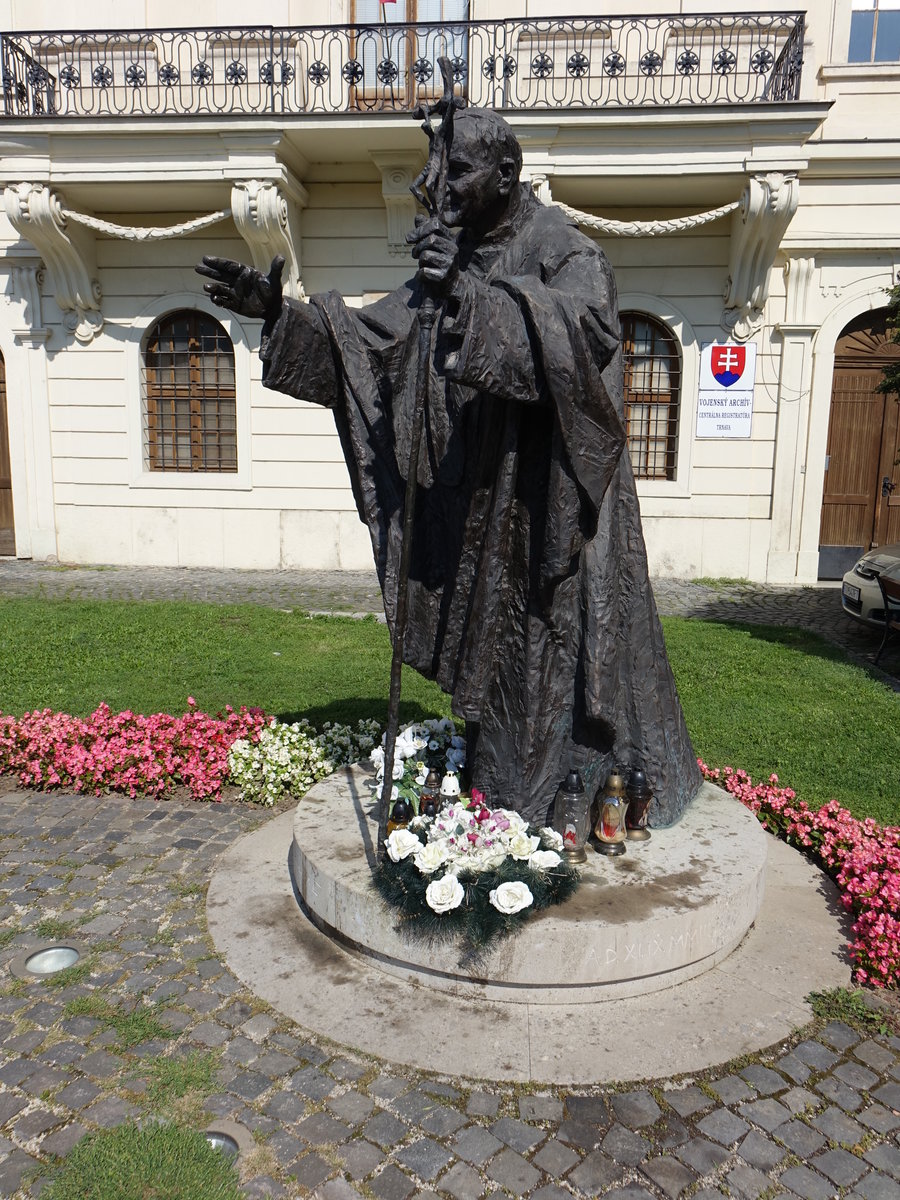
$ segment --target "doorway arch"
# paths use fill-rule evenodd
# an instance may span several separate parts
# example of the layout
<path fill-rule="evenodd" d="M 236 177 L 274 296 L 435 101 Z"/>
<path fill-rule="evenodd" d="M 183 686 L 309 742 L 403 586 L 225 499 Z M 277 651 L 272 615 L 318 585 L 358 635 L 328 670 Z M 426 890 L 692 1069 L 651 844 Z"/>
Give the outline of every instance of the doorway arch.
<path fill-rule="evenodd" d="M 819 579 L 839 579 L 868 548 L 900 540 L 900 469 L 895 461 L 900 451 L 900 406 L 895 397 L 878 392 L 885 366 L 900 359 L 900 345 L 895 344 L 887 324 L 887 308 L 862 313 L 847 324 L 836 339 L 826 456 L 826 467 L 819 535 Z"/>

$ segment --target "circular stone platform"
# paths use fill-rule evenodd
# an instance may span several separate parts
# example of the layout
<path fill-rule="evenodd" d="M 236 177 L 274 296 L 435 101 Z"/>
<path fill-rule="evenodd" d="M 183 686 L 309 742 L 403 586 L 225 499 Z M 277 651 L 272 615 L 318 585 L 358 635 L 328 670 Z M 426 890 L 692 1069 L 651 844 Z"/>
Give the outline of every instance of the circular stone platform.
<path fill-rule="evenodd" d="M 307 914 L 316 925 L 347 948 L 366 955 L 384 972 L 461 996 L 533 1003 L 570 1004 L 644 994 L 674 985 L 710 969 L 736 947 L 754 921 L 762 902 L 766 859 L 764 834 L 754 816 L 720 789 L 705 783 L 677 826 L 653 832 L 651 841 L 628 844 L 626 855 L 608 858 L 589 849 L 577 894 L 566 903 L 533 915 L 515 936 L 498 941 L 473 966 L 463 963 L 456 942 L 423 942 L 398 931 L 396 915 L 383 903 L 370 885 L 378 820 L 370 773 L 358 767 L 328 777 L 310 790 L 296 809 L 291 860 L 293 878 Z"/>

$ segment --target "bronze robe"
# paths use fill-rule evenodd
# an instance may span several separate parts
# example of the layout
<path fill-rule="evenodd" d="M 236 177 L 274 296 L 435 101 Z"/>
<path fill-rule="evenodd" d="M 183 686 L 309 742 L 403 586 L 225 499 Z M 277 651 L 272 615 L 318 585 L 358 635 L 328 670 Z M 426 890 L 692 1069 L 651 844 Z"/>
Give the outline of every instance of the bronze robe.
<path fill-rule="evenodd" d="M 438 323 L 420 463 L 404 661 L 451 693 L 453 712 L 466 721 L 470 777 L 494 804 L 512 808 L 541 823 L 568 768 L 578 766 L 592 795 L 613 766 L 643 766 L 656 797 L 649 816 L 656 826 L 677 820 L 700 784 L 699 773 L 672 678 L 649 582 L 636 493 L 625 443 L 618 315 L 613 274 L 604 253 L 556 209 L 539 204 L 525 185 L 516 219 L 475 243 L 460 235 L 460 277 Z M 419 284 L 414 280 L 367 308 L 350 310 L 336 293 L 313 297 L 307 306 L 285 301 L 280 317 L 263 330 L 264 385 L 333 408 L 360 516 L 369 529 L 389 625 L 393 626 L 417 359 Z"/>

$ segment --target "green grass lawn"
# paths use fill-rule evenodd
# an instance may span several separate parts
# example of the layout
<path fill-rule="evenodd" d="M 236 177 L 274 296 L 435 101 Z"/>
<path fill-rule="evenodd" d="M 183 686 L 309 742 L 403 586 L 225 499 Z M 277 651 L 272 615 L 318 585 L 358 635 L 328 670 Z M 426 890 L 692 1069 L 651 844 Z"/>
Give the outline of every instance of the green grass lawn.
<path fill-rule="evenodd" d="M 314 723 L 385 717 L 390 655 L 387 629 L 373 620 L 315 618 L 254 606 L 222 606 L 205 604 L 19 599 L 0 601 L 4 645 L 0 660 L 0 710 L 15 714 L 42 706 L 84 715 L 104 700 L 113 709 L 182 712 L 191 694 L 203 709 L 215 712 L 227 705 L 257 705 L 285 720 L 304 714 Z M 813 807 L 835 797 L 858 816 L 871 815 L 883 823 L 900 823 L 900 726 L 897 696 L 822 640 L 802 631 L 668 618 L 662 623 L 696 752 L 711 765 L 743 767 L 759 780 L 774 772 Z M 449 714 L 449 698 L 413 672 L 405 672 L 402 720 Z"/>

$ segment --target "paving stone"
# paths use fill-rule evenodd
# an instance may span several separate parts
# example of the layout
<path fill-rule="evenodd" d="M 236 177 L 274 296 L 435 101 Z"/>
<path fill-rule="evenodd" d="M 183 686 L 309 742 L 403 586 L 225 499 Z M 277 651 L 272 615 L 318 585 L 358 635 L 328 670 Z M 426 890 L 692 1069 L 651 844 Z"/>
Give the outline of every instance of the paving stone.
<path fill-rule="evenodd" d="M 605 1195 L 605 1200 L 654 1200 L 653 1194 L 648 1191 L 636 1183 L 630 1183 L 623 1187 L 610 1190 Z M 716 1200 L 721 1200 L 719 1195 Z"/>
<path fill-rule="evenodd" d="M 40 1062 L 33 1060 L 18 1058 L 0 1068 L 0 1082 L 8 1086 L 16 1086 L 40 1069 Z M 0 1118 L 0 1124 L 2 1124 L 2 1118 Z"/>
<path fill-rule="evenodd" d="M 114 1096 L 108 1096 L 97 1101 L 91 1106 L 84 1110 L 83 1116 L 92 1122 L 105 1128 L 109 1128 L 119 1125 L 132 1118 L 138 1116 L 141 1110 L 135 1105 Z"/>
<path fill-rule="evenodd" d="M 232 1092 L 245 1101 L 254 1101 L 272 1086 L 271 1080 L 265 1076 L 254 1071 L 239 1071 L 228 1083 L 228 1090 Z"/>
<path fill-rule="evenodd" d="M 517 1196 L 522 1196 L 533 1189 L 540 1180 L 540 1173 L 519 1154 L 510 1148 L 504 1148 L 485 1167 L 486 1174 L 499 1185 Z"/>
<path fill-rule="evenodd" d="M 485 1186 L 480 1177 L 467 1163 L 457 1162 L 440 1179 L 437 1185 L 442 1192 L 447 1192 L 456 1200 L 478 1200 L 485 1190 Z"/>
<path fill-rule="evenodd" d="M 704 1138 L 697 1137 L 677 1149 L 676 1154 L 684 1162 L 696 1170 L 701 1176 L 706 1175 L 717 1169 L 730 1157 L 730 1153 L 719 1145 Z"/>
<path fill-rule="evenodd" d="M 451 1162 L 451 1156 L 440 1144 L 429 1138 L 424 1138 L 410 1144 L 397 1153 L 397 1161 L 420 1178 L 430 1182 Z"/>
<path fill-rule="evenodd" d="M 334 1080 L 313 1066 L 300 1069 L 290 1077 L 290 1087 L 310 1099 L 317 1102 L 323 1100 L 335 1091 L 337 1086 Z"/>
<path fill-rule="evenodd" d="M 330 1098 L 327 1102 L 327 1106 L 335 1116 L 353 1126 L 360 1124 L 370 1116 L 375 1106 L 372 1100 L 356 1091 L 350 1091 L 339 1096 Z"/>
<path fill-rule="evenodd" d="M 827 1138 L 823 1133 L 812 1128 L 804 1122 L 799 1120 L 794 1120 L 778 1128 L 777 1138 L 782 1142 L 801 1159 L 807 1159 L 826 1144 Z"/>
<path fill-rule="evenodd" d="M 765 1135 L 756 1130 L 751 1130 L 745 1139 L 739 1144 L 738 1153 L 743 1160 L 751 1166 L 763 1171 L 770 1171 L 784 1159 L 786 1151 Z"/>
<path fill-rule="evenodd" d="M 571 1200 L 571 1192 L 555 1184 L 547 1184 L 533 1192 L 532 1191 L 530 1200 Z"/>
<path fill-rule="evenodd" d="M 380 1163 L 384 1161 L 384 1155 L 377 1147 L 362 1139 L 357 1139 L 340 1148 L 339 1156 L 348 1174 L 355 1180 L 360 1180 L 371 1174 Z"/>
<path fill-rule="evenodd" d="M 631 1166 L 635 1166 L 644 1160 L 652 1149 L 651 1143 L 640 1135 L 621 1125 L 617 1124 L 612 1126 L 601 1143 L 601 1150 L 613 1160 Z"/>
<path fill-rule="evenodd" d="M 584 1150 L 592 1150 L 598 1145 L 603 1135 L 603 1128 L 584 1121 L 569 1120 L 562 1123 L 556 1133 L 557 1139 L 568 1143 Z"/>
<path fill-rule="evenodd" d="M 860 1196 L 867 1200 L 900 1200 L 900 1186 L 879 1172 L 873 1171 L 857 1182 L 851 1196 Z"/>
<path fill-rule="evenodd" d="M 307 1144 L 284 1129 L 280 1129 L 269 1137 L 265 1147 L 274 1153 L 280 1165 L 286 1166 L 301 1156 L 307 1149 Z"/>
<path fill-rule="evenodd" d="M 791 1119 L 791 1111 L 771 1097 L 766 1099 L 741 1105 L 737 1111 L 746 1119 L 770 1132 L 774 1132 L 779 1127 Z"/>
<path fill-rule="evenodd" d="M 830 1107 L 822 1113 L 811 1118 L 811 1123 L 830 1140 L 839 1144 L 856 1145 L 866 1133 L 863 1127 L 836 1107 Z"/>
<path fill-rule="evenodd" d="M 696 1181 L 697 1177 L 694 1171 L 674 1157 L 666 1155 L 651 1159 L 643 1163 L 641 1170 L 650 1179 L 668 1196 L 673 1200 Z"/>
<path fill-rule="evenodd" d="M 309 1143 L 315 1145 L 337 1143 L 343 1141 L 349 1137 L 352 1131 L 344 1124 L 328 1114 L 321 1112 L 308 1116 L 296 1126 L 295 1133 Z"/>
<path fill-rule="evenodd" d="M 692 1136 L 692 1130 L 678 1117 L 664 1117 L 662 1121 L 658 1123 L 654 1130 L 653 1136 L 655 1144 L 662 1150 L 671 1150 L 681 1146 L 690 1140 Z"/>
<path fill-rule="evenodd" d="M 326 1181 L 334 1172 L 335 1168 L 315 1152 L 311 1151 L 296 1162 L 291 1169 L 290 1173 L 302 1187 L 313 1190 Z"/>
<path fill-rule="evenodd" d="M 812 1069 L 790 1052 L 777 1061 L 778 1068 L 796 1084 L 805 1084 L 812 1075 Z"/>
<path fill-rule="evenodd" d="M 363 1194 L 343 1178 L 338 1177 L 330 1180 L 317 1189 L 313 1194 L 313 1200 L 354 1200 Z"/>
<path fill-rule="evenodd" d="M 53 1068 L 45 1067 L 26 1078 L 21 1085 L 22 1090 L 35 1097 L 40 1097 L 47 1093 L 53 1092 L 70 1078 L 69 1073 Z"/>
<path fill-rule="evenodd" d="M 866 1164 L 852 1154 L 842 1149 L 830 1149 L 811 1160 L 810 1165 L 833 1181 L 838 1187 L 845 1188 L 855 1183 L 866 1170 Z"/>
<path fill-rule="evenodd" d="M 739 1197 L 743 1200 L 755 1200 L 760 1194 L 771 1190 L 772 1182 L 770 1178 L 761 1171 L 739 1162 L 725 1177 L 725 1182 L 731 1195 Z"/>
<path fill-rule="evenodd" d="M 671 1107 L 682 1117 L 687 1118 L 712 1107 L 714 1101 L 698 1087 L 692 1085 L 682 1089 L 674 1089 L 664 1093 L 666 1103 Z"/>
<path fill-rule="evenodd" d="M 883 1144 L 871 1148 L 865 1152 L 865 1159 L 875 1168 L 892 1176 L 895 1180 L 900 1180 L 900 1150 L 888 1144 Z"/>
<path fill-rule="evenodd" d="M 299 1064 L 296 1059 L 279 1051 L 271 1050 L 258 1057 L 254 1064 L 254 1069 L 272 1079 L 278 1078 L 296 1070 Z"/>
<path fill-rule="evenodd" d="M 888 1048 L 877 1041 L 869 1039 L 856 1046 L 853 1052 L 855 1057 L 882 1075 L 896 1062 L 896 1057 Z"/>
<path fill-rule="evenodd" d="M 480 1126 L 473 1125 L 459 1132 L 449 1146 L 457 1156 L 475 1165 L 480 1165 L 502 1148 L 503 1142 L 489 1131 Z"/>
<path fill-rule="evenodd" d="M 123 1060 L 115 1055 L 102 1050 L 98 1050 L 88 1055 L 81 1061 L 80 1066 L 81 1071 L 97 1079 L 107 1079 L 119 1073 L 123 1066 Z"/>
<path fill-rule="evenodd" d="M 520 1153 L 528 1152 L 545 1139 L 546 1133 L 542 1130 L 536 1129 L 516 1119 L 507 1117 L 496 1121 L 491 1127 L 491 1132 L 504 1143 Z"/>
<path fill-rule="evenodd" d="M 794 1049 L 794 1055 L 806 1065 L 817 1071 L 829 1071 L 838 1060 L 838 1055 L 818 1041 L 809 1040 L 801 1043 Z"/>
<path fill-rule="evenodd" d="M 871 1093 L 874 1099 L 878 1100 L 887 1107 L 896 1110 L 900 1110 L 900 1083 L 887 1083 Z"/>
<path fill-rule="evenodd" d="M 17 1191 L 25 1177 L 39 1168 L 40 1164 L 37 1160 L 19 1149 L 15 1149 L 0 1164 L 0 1195 L 11 1196 Z"/>
<path fill-rule="evenodd" d="M 385 1111 L 381 1111 L 371 1118 L 362 1129 L 363 1136 L 373 1142 L 383 1147 L 389 1147 L 406 1137 L 409 1128 L 391 1114 Z"/>
<path fill-rule="evenodd" d="M 778 1183 L 806 1200 L 830 1200 L 834 1193 L 834 1186 L 806 1166 L 798 1166 L 787 1169 L 778 1179 Z"/>
<path fill-rule="evenodd" d="M 274 1031 L 276 1022 L 266 1014 L 257 1014 L 246 1021 L 240 1026 L 241 1032 L 247 1037 L 257 1042 L 262 1042 Z"/>
<path fill-rule="evenodd" d="M 77 1079 L 72 1082 L 54 1097 L 56 1103 L 65 1105 L 71 1109 L 83 1109 L 94 1102 L 100 1094 L 100 1089 L 88 1079 Z"/>
<path fill-rule="evenodd" d="M 710 1081 L 709 1086 L 725 1105 L 730 1105 L 753 1099 L 754 1093 L 745 1081 L 734 1075 L 729 1075 L 720 1080 Z"/>
<path fill-rule="evenodd" d="M 853 1112 L 862 1106 L 862 1097 L 854 1090 L 833 1075 L 829 1075 L 819 1081 L 814 1085 L 817 1091 L 830 1101 L 838 1105 L 846 1111 Z"/>
<path fill-rule="evenodd" d="M 533 1095 L 520 1097 L 518 1101 L 519 1115 L 523 1121 L 540 1122 L 540 1121 L 559 1122 L 563 1117 L 563 1103 L 555 1097 Z"/>
<path fill-rule="evenodd" d="M 40 1144 L 41 1153 L 61 1158 L 65 1157 L 69 1152 L 88 1132 L 86 1127 L 77 1122 L 72 1122 L 48 1135 Z"/>
<path fill-rule="evenodd" d="M 702 1133 L 724 1145 L 731 1145 L 736 1142 L 748 1132 L 750 1127 L 746 1122 L 726 1109 L 720 1109 L 714 1111 L 697 1123 L 697 1127 Z"/>
<path fill-rule="evenodd" d="M 287 1195 L 285 1189 L 274 1179 L 266 1175 L 261 1175 L 255 1177 L 242 1185 L 242 1194 L 252 1200 L 280 1200 Z"/>
<path fill-rule="evenodd" d="M 831 1021 L 820 1033 L 820 1039 L 836 1050 L 842 1052 L 848 1049 L 859 1041 L 859 1034 L 843 1021 Z"/>
<path fill-rule="evenodd" d="M 586 1122 L 600 1126 L 607 1127 L 611 1121 L 608 1105 L 604 1097 L 600 1096 L 582 1096 L 573 1094 L 565 1096 L 565 1108 L 566 1114 L 572 1121 Z"/>
<path fill-rule="evenodd" d="M 771 1096 L 785 1090 L 789 1086 L 786 1080 L 774 1070 L 761 1064 L 752 1064 L 740 1071 L 740 1075 L 754 1088 L 756 1092 L 764 1096 Z"/>
<path fill-rule="evenodd" d="M 368 1186 L 374 1194 L 382 1200 L 406 1200 L 416 1190 L 413 1182 L 396 1167 L 389 1164 L 385 1169 L 370 1182 Z"/>
<path fill-rule="evenodd" d="M 608 1158 L 597 1149 L 591 1153 L 570 1173 L 568 1180 L 573 1185 L 590 1196 L 595 1196 L 611 1185 L 620 1181 L 623 1173 L 622 1167 Z"/>
<path fill-rule="evenodd" d="M 394 1108 L 400 1116 L 430 1133 L 440 1136 L 447 1136 L 466 1124 L 466 1118 L 456 1110 L 443 1104 L 417 1089 L 403 1096 L 394 1103 Z"/>
<path fill-rule="evenodd" d="M 878 1082 L 878 1076 L 866 1067 L 850 1061 L 841 1064 L 833 1070 L 833 1074 L 851 1088 L 861 1091 L 869 1090 L 872 1086 Z"/>
<path fill-rule="evenodd" d="M 291 1123 L 299 1120 L 306 1115 L 307 1103 L 302 1097 L 293 1092 L 284 1090 L 277 1093 L 266 1102 L 264 1111 L 274 1119 L 281 1123 Z"/>
<path fill-rule="evenodd" d="M 16 1121 L 12 1127 L 12 1132 L 19 1141 L 26 1141 L 36 1138 L 59 1125 L 62 1118 L 48 1109 L 38 1108 L 30 1111 Z"/>
<path fill-rule="evenodd" d="M 617 1117 L 622 1124 L 632 1129 L 642 1128 L 654 1124 L 662 1115 L 658 1105 L 648 1091 L 635 1091 L 611 1096 L 611 1103 Z"/>
<path fill-rule="evenodd" d="M 863 1111 L 856 1114 L 856 1119 L 874 1131 L 883 1134 L 891 1133 L 900 1128 L 900 1116 L 881 1105 L 876 1103 L 871 1105 Z"/>
<path fill-rule="evenodd" d="M 780 1103 L 784 1104 L 795 1116 L 805 1112 L 812 1112 L 822 1107 L 823 1103 L 822 1098 L 801 1087 L 794 1087 L 780 1097 Z"/>
<path fill-rule="evenodd" d="M 246 1066 L 254 1062 L 259 1057 L 260 1047 L 250 1039 L 242 1037 L 235 1037 L 224 1046 L 223 1057 L 227 1060 Z"/>
<path fill-rule="evenodd" d="M 359 1064 L 343 1058 L 336 1058 L 327 1064 L 327 1070 L 337 1079 L 348 1082 L 354 1082 L 366 1075 L 366 1068 Z"/>
<path fill-rule="evenodd" d="M 199 1024 L 192 1030 L 190 1036 L 192 1041 L 210 1048 L 215 1048 L 223 1045 L 230 1037 L 229 1031 L 214 1021 L 207 1021 Z"/>
<path fill-rule="evenodd" d="M 470 1094 L 466 1110 L 469 1115 L 493 1118 L 499 1109 L 501 1097 L 495 1094 L 482 1092 L 472 1092 Z"/>
<path fill-rule="evenodd" d="M 533 1157 L 532 1162 L 549 1175 L 558 1178 L 562 1176 L 580 1161 L 580 1155 L 568 1146 L 551 1137 L 547 1142 Z"/>

